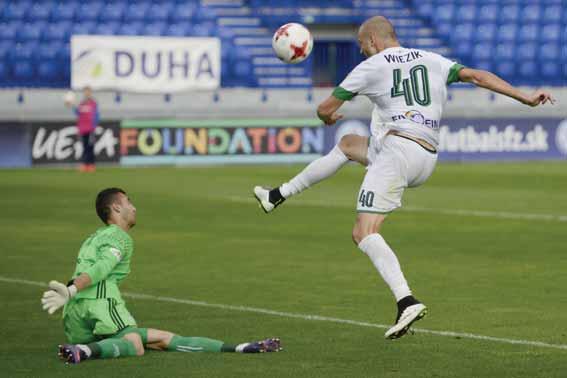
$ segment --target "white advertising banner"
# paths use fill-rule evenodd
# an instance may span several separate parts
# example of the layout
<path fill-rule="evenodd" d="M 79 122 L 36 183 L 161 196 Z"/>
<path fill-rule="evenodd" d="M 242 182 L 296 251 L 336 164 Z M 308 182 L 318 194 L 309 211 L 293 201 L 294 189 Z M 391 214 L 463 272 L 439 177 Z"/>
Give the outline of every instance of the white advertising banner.
<path fill-rule="evenodd" d="M 95 90 L 115 90 L 146 93 L 168 93 L 201 89 L 214 89 L 220 87 L 221 59 L 219 38 L 189 38 L 126 36 L 105 36 L 79 35 L 71 37 L 71 85 L 73 89 L 81 89 L 88 85 Z"/>

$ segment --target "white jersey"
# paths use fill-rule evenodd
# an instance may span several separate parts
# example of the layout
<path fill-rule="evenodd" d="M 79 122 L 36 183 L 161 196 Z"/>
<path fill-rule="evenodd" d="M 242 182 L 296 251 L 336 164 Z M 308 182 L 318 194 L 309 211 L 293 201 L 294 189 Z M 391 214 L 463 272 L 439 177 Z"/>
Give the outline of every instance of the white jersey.
<path fill-rule="evenodd" d="M 371 128 L 372 135 L 379 137 L 384 133 L 384 124 L 389 129 L 397 130 L 411 136 L 425 140 L 434 146 L 438 146 L 440 120 L 447 97 L 447 87 L 450 83 L 458 81 L 458 72 L 463 66 L 447 59 L 438 54 L 418 49 L 410 49 L 402 47 L 394 47 L 386 49 L 362 62 L 354 68 L 333 93 L 335 97 L 344 100 L 349 100 L 359 94 L 367 96 L 374 105 Z"/>

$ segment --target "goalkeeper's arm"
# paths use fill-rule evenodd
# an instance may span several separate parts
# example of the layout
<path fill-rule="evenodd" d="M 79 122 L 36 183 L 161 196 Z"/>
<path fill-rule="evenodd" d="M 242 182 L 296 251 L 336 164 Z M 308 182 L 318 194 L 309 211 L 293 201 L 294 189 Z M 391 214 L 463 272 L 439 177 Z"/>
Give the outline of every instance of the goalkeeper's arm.
<path fill-rule="evenodd" d="M 52 314 L 67 303 L 73 297 L 80 291 L 105 279 L 119 262 L 122 256 L 119 249 L 109 246 L 102 254 L 101 258 L 94 264 L 70 282 L 67 286 L 57 281 L 51 281 L 49 284 L 49 290 L 44 293 L 41 301 L 43 305 L 43 309 Z"/>

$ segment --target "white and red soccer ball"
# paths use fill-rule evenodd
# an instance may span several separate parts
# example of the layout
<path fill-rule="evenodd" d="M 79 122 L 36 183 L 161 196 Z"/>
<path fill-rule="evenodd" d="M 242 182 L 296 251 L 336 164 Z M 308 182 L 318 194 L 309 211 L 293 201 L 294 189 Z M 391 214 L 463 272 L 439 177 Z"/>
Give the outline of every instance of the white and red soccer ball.
<path fill-rule="evenodd" d="M 313 39 L 309 30 L 303 25 L 296 23 L 289 23 L 280 27 L 274 34 L 272 41 L 272 46 L 275 53 L 279 59 L 287 63 L 295 64 L 303 61 L 308 57 L 312 50 L 313 46 Z"/>

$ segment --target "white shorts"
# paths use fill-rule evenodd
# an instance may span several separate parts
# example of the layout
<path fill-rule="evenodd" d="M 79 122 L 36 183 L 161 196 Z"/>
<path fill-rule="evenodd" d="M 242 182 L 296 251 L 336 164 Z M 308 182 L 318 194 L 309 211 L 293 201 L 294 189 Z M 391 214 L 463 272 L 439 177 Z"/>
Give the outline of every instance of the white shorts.
<path fill-rule="evenodd" d="M 434 170 L 437 159 L 437 155 L 426 150 L 416 142 L 400 137 L 388 134 L 382 142 L 374 137 L 370 137 L 367 158 L 369 162 L 366 173 L 357 198 L 357 212 L 363 212 L 387 214 L 400 207 L 403 193 L 406 188 L 419 186 L 427 180 Z"/>

